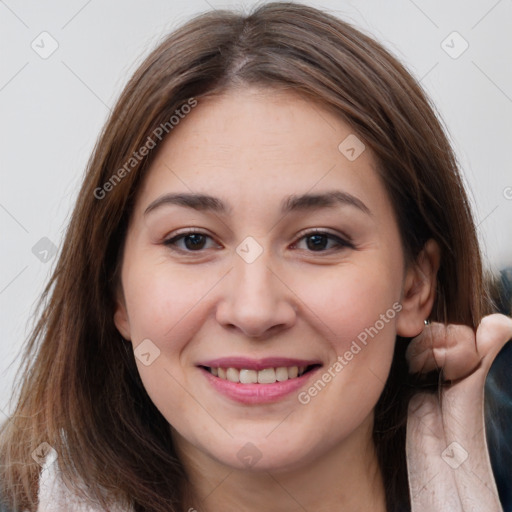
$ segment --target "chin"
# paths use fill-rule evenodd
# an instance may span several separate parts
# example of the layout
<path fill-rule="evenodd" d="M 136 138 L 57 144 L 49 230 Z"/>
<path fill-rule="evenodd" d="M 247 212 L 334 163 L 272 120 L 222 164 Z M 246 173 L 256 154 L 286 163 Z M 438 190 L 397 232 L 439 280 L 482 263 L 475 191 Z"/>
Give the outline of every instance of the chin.
<path fill-rule="evenodd" d="M 272 442 L 267 439 L 259 441 L 255 439 L 254 441 L 246 440 L 241 443 L 234 443 L 225 449 L 220 453 L 211 453 L 211 456 L 223 464 L 239 471 L 257 472 L 285 472 L 298 469 L 309 462 L 309 460 L 314 458 L 314 454 L 304 452 L 304 444 L 298 443 L 291 445 L 281 440 L 276 440 L 276 442 Z"/>

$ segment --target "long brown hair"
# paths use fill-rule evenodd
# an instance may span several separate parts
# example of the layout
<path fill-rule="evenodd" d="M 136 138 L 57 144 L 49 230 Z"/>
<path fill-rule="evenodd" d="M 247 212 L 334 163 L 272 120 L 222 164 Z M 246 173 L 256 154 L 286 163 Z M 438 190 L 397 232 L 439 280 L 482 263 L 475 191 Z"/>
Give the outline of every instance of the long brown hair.
<path fill-rule="evenodd" d="M 200 105 L 201 97 L 248 85 L 287 88 L 323 105 L 348 123 L 375 155 L 380 175 L 393 204 L 407 261 L 412 262 L 430 237 L 441 246 L 442 256 L 431 320 L 477 326 L 487 307 L 481 262 L 474 222 L 452 149 L 434 109 L 417 82 L 399 62 L 377 42 L 337 17 L 308 6 L 277 2 L 260 6 L 247 16 L 230 11 L 213 11 L 196 17 L 168 36 L 145 60 L 125 87 L 94 149 L 53 276 L 42 297 L 40 318 L 26 346 L 15 411 L 1 429 L 1 481 L 8 504 L 19 509 L 35 510 L 39 470 L 30 453 L 44 441 L 56 448 L 61 475 L 75 487 L 83 480 L 90 496 L 107 508 L 104 492 L 141 510 L 160 512 L 181 511 L 186 473 L 174 450 L 168 423 L 148 397 L 137 372 L 133 353 L 122 340 L 113 323 L 114 303 L 122 248 L 138 185 L 156 153 L 156 148 L 126 168 L 134 153 L 166 122 L 171 137 L 170 117 L 193 97 Z M 404 352 L 408 340 L 398 338 L 390 377 L 375 410 L 374 438 L 385 483 L 388 510 L 410 507 L 405 458 L 405 423 L 408 397 L 414 390 L 408 383 Z"/>

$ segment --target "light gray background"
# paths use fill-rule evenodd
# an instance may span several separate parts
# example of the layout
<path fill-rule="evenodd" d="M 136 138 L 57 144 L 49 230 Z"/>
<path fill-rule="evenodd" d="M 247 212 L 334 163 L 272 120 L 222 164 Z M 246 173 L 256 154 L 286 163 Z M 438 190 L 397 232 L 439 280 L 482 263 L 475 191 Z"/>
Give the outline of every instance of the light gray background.
<path fill-rule="evenodd" d="M 44 236 L 59 247 L 92 148 L 109 111 L 124 85 L 141 60 L 163 36 L 195 14 L 212 8 L 233 7 L 249 9 L 255 2 L 200 0 L 175 1 L 77 0 L 30 1 L 0 0 L 0 158 L 1 180 L 0 196 L 1 256 L 0 295 L 0 422 L 12 409 L 8 401 L 18 360 L 17 355 L 32 323 L 34 305 L 56 261 L 51 252 L 43 253 L 46 242 L 39 242 Z M 430 1 L 411 0 L 311 1 L 310 5 L 328 9 L 376 38 L 397 56 L 421 82 L 436 104 L 449 132 L 469 186 L 487 265 L 495 271 L 512 264 L 512 174 L 511 170 L 512 100 L 512 0 Z M 51 44 L 58 44 L 56 51 L 45 59 L 39 55 L 51 51 Z M 464 39 L 470 46 L 457 58 L 451 58 L 463 49 Z M 455 30 L 463 37 L 449 36 Z"/>

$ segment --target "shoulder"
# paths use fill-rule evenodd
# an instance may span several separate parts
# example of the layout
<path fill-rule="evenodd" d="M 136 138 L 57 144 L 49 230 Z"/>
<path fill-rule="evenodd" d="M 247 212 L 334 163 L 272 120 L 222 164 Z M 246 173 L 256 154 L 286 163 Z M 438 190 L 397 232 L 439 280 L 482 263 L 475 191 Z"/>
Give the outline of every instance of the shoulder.
<path fill-rule="evenodd" d="M 38 493 L 39 504 L 37 512 L 54 512 L 58 511 L 89 512 L 104 512 L 100 506 L 93 506 L 83 501 L 73 490 L 68 488 L 62 479 L 60 470 L 57 461 L 41 470 L 39 482 L 39 495 Z M 120 512 L 124 509 L 120 507 L 113 507 L 111 512 Z"/>

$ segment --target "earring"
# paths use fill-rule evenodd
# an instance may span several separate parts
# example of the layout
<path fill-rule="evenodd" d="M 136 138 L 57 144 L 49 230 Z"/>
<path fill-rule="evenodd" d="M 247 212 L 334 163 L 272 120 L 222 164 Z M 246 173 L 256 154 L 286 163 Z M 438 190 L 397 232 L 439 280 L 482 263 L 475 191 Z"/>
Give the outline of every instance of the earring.
<path fill-rule="evenodd" d="M 427 318 L 425 321 L 424 319 L 424 325 L 426 326 L 430 324 L 430 322 Z"/>

